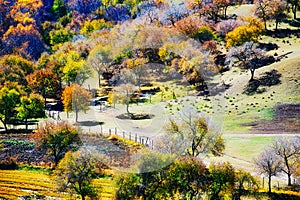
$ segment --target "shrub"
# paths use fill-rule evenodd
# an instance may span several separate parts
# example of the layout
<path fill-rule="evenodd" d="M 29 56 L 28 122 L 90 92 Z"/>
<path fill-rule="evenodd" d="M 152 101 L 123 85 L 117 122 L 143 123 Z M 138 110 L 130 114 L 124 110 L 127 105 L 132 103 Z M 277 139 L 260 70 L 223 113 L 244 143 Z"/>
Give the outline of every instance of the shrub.
<path fill-rule="evenodd" d="M 7 159 L 1 161 L 0 164 L 0 169 L 3 170 L 13 170 L 17 169 L 18 165 L 17 166 L 16 158 L 13 157 L 10 157 L 6 158 Z"/>

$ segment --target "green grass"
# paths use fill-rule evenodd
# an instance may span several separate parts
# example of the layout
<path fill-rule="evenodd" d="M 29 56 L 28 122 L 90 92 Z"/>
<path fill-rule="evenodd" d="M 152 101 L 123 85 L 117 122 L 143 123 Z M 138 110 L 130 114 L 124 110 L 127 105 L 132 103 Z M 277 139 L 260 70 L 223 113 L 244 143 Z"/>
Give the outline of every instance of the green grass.
<path fill-rule="evenodd" d="M 271 144 L 275 137 L 271 136 L 258 136 L 242 137 L 236 136 L 238 137 L 224 135 L 225 140 L 226 144 L 226 149 L 225 151 L 226 155 L 238 158 L 242 160 L 250 161 L 261 152 L 270 144 Z"/>
<path fill-rule="evenodd" d="M 229 116 L 228 115 L 224 117 L 224 132 L 227 133 L 248 133 L 250 128 L 250 127 L 245 125 L 243 124 L 249 123 L 253 121 L 253 119 L 239 116 L 237 116 L 233 115 Z"/>
<path fill-rule="evenodd" d="M 17 168 L 18 170 L 23 171 L 26 173 L 27 172 L 31 172 L 35 173 L 46 174 L 50 175 L 53 171 L 49 168 L 45 168 L 39 167 L 28 165 L 19 165 Z"/>

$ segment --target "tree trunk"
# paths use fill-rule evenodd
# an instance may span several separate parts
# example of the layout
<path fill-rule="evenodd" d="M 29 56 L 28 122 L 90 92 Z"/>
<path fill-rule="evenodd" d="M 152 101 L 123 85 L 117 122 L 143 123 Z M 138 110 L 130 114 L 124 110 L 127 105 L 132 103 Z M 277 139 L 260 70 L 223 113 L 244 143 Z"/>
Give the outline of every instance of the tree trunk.
<path fill-rule="evenodd" d="M 278 28 L 279 21 L 276 17 L 276 21 L 275 19 L 276 23 L 276 25 L 275 29 L 277 32 Z"/>
<path fill-rule="evenodd" d="M 250 81 L 253 81 L 254 79 L 254 75 L 255 69 L 250 69 L 251 75 Z"/>
<path fill-rule="evenodd" d="M 78 122 L 78 109 L 76 109 L 75 112 L 75 121 Z"/>
<path fill-rule="evenodd" d="M 6 133 L 8 131 L 6 121 L 7 120 L 3 120 L 1 117 L 0 121 L 3 123 L 5 130 Z"/>
<path fill-rule="evenodd" d="M 126 110 L 129 117 L 130 114 L 129 107 L 129 103 L 126 104 Z"/>
<path fill-rule="evenodd" d="M 269 175 L 268 180 L 268 193 L 271 194 L 271 175 Z"/>
<path fill-rule="evenodd" d="M 99 88 L 101 88 L 101 72 L 98 72 L 98 80 Z"/>
<path fill-rule="evenodd" d="M 264 25 L 266 32 L 267 30 L 267 22 L 268 21 L 264 20 Z"/>
<path fill-rule="evenodd" d="M 44 95 L 44 106 L 46 109 L 46 105 L 47 101 L 46 103 L 46 97 Z"/>
<path fill-rule="evenodd" d="M 287 169 L 286 173 L 288 177 L 288 186 L 289 186 L 293 185 L 291 183 L 291 171 L 288 160 L 288 157 L 284 156 L 284 159 L 285 165 Z"/>
<path fill-rule="evenodd" d="M 28 130 L 28 120 L 29 119 L 25 118 L 25 130 Z"/>
<path fill-rule="evenodd" d="M 85 200 L 85 195 L 83 194 L 81 194 L 81 199 L 84 200 Z"/>
<path fill-rule="evenodd" d="M 291 179 L 291 175 L 292 174 L 288 173 L 288 186 L 292 186 Z"/>
<path fill-rule="evenodd" d="M 294 5 L 292 9 L 293 11 L 293 16 L 296 21 L 297 18 L 297 7 L 299 6 L 295 5 Z"/>

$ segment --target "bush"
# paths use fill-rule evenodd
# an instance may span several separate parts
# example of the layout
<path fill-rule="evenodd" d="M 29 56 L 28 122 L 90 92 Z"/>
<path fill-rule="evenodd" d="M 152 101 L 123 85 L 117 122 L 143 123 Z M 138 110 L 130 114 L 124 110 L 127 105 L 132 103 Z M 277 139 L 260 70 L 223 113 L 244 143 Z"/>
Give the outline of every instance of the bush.
<path fill-rule="evenodd" d="M 1 161 L 0 164 L 0 169 L 3 170 L 13 170 L 17 169 L 18 165 L 17 166 L 16 158 L 13 157 L 10 157 L 6 158 L 7 159 Z"/>
<path fill-rule="evenodd" d="M 216 37 L 213 31 L 207 26 L 202 26 L 197 32 L 192 35 L 192 38 L 194 38 L 200 41 L 201 42 L 209 41 L 212 40 L 216 39 Z"/>

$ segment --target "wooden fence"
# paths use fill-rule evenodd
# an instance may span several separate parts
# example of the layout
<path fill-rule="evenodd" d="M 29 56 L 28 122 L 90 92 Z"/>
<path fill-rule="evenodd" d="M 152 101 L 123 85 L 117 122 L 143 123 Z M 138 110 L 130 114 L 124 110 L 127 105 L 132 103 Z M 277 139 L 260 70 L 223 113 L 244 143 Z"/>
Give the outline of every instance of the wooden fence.
<path fill-rule="evenodd" d="M 154 144 L 153 140 L 149 137 L 147 136 L 143 136 L 139 134 L 135 133 L 128 132 L 122 131 L 119 132 L 117 128 L 112 128 L 114 129 L 108 129 L 108 134 L 111 135 L 113 134 L 119 137 L 133 141 L 141 144 L 145 145 L 145 146 L 153 149 L 154 145 Z"/>

